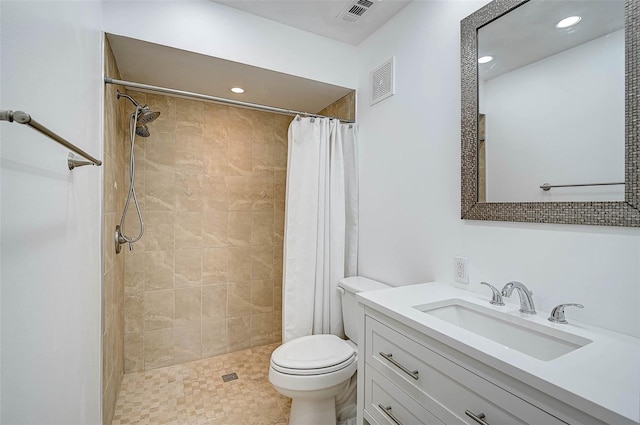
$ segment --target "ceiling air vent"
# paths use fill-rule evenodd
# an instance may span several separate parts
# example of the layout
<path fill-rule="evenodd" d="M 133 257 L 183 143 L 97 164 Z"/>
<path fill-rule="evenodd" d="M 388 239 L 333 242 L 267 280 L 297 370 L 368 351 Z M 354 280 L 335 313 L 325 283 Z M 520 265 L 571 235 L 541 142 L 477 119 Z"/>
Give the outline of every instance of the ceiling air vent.
<path fill-rule="evenodd" d="M 384 63 L 371 72 L 371 91 L 372 89 L 371 105 L 372 105 L 395 94 L 395 82 L 394 78 L 395 66 L 395 57 L 392 57 Z"/>
<path fill-rule="evenodd" d="M 357 0 L 359 1 L 350 2 L 341 12 L 336 18 L 336 19 L 345 21 L 351 23 L 355 23 L 359 18 L 365 14 L 374 3 L 368 0 Z"/>

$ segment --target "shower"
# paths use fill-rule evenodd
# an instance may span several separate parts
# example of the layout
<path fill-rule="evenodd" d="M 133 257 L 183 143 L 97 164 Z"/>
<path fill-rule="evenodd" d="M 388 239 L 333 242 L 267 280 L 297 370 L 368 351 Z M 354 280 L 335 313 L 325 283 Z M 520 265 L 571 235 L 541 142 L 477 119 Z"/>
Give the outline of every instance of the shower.
<path fill-rule="evenodd" d="M 134 153 L 135 139 L 136 135 L 143 137 L 149 137 L 150 133 L 146 124 L 150 123 L 158 118 L 161 112 L 154 112 L 146 105 L 140 105 L 135 99 L 128 95 L 117 91 L 117 100 L 123 97 L 131 101 L 136 108 L 130 116 L 129 128 L 130 132 L 130 162 L 129 166 L 130 176 L 130 186 L 127 198 L 121 219 L 120 224 L 116 226 L 115 235 L 115 249 L 118 254 L 121 250 L 121 244 L 129 243 L 129 249 L 133 250 L 133 243 L 137 242 L 143 236 L 144 230 L 144 224 L 137 197 L 134 184 L 135 178 L 135 157 Z M 132 197 L 134 202 L 140 225 L 140 229 L 139 234 L 135 237 L 130 237 L 125 234 L 125 219 Z"/>

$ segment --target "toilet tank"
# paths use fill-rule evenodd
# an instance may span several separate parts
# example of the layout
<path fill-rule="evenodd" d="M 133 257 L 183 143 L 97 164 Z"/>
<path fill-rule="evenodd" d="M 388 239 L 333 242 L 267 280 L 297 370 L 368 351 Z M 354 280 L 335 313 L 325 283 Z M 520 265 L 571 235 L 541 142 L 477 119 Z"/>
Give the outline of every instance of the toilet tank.
<path fill-rule="evenodd" d="M 358 344 L 358 323 L 361 310 L 358 306 L 356 299 L 355 294 L 359 292 L 390 288 L 392 286 L 373 280 L 358 276 L 342 278 L 338 284 L 342 300 L 342 306 L 344 329 L 345 335 L 354 343 Z"/>

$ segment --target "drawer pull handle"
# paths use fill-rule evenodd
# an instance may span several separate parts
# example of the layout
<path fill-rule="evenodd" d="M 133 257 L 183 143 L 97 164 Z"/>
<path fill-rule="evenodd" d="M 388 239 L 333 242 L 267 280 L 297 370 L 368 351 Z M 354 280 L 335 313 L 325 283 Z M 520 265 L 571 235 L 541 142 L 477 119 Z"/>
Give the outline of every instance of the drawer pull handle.
<path fill-rule="evenodd" d="M 392 364 L 400 369 L 405 373 L 413 378 L 413 379 L 418 380 L 419 378 L 419 371 L 417 370 L 412 371 L 407 368 L 392 358 L 392 353 L 387 354 L 381 351 L 380 350 L 379 354 Z"/>
<path fill-rule="evenodd" d="M 477 415 L 472 412 L 468 410 L 465 410 L 465 414 L 471 418 L 476 422 L 479 424 L 484 425 L 490 425 L 489 423 L 484 420 L 486 416 L 485 416 L 484 412 Z"/>
<path fill-rule="evenodd" d="M 391 413 L 392 407 L 390 406 L 386 407 L 379 403 L 378 406 L 390 419 L 398 425 L 403 425 L 395 416 L 392 412 Z"/>

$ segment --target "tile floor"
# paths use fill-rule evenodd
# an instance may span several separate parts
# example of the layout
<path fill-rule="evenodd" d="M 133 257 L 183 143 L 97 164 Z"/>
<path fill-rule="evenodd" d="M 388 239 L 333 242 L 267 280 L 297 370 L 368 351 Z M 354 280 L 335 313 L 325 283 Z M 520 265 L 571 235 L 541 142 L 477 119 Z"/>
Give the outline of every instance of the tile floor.
<path fill-rule="evenodd" d="M 131 424 L 212 425 L 287 425 L 291 400 L 277 393 L 268 381 L 269 362 L 271 353 L 280 344 L 271 344 L 241 351 L 167 367 L 129 374 L 124 376 L 118 397 L 112 425 Z M 238 379 L 227 382 L 223 381 L 222 376 L 234 372 L 238 375 Z"/>

